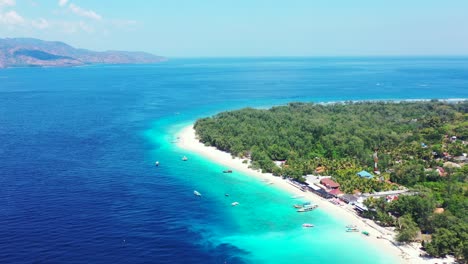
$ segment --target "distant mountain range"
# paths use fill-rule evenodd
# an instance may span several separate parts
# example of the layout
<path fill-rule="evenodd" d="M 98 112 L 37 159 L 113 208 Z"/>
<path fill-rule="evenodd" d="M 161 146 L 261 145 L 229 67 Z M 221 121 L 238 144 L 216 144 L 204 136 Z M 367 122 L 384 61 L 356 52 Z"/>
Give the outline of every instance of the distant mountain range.
<path fill-rule="evenodd" d="M 154 63 L 167 60 L 163 57 L 143 52 L 113 51 L 109 51 L 99 52 L 75 48 L 65 43 L 56 41 L 47 41 L 30 38 L 0 38 L 0 68 L 33 66 L 46 67 L 53 67 L 76 66 L 90 64 L 135 64 Z"/>

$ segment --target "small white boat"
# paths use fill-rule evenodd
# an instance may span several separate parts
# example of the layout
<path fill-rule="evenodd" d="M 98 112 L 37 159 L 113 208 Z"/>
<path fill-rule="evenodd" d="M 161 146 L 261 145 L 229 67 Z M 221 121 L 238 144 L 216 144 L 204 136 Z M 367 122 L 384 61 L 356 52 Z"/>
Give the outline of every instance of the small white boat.
<path fill-rule="evenodd" d="M 230 205 L 235 206 L 239 205 L 239 202 L 234 202 Z"/>
<path fill-rule="evenodd" d="M 185 156 L 183 156 L 182 159 L 182 161 L 187 161 L 189 159 Z"/>
<path fill-rule="evenodd" d="M 194 195 L 202 197 L 200 196 L 202 196 L 201 193 L 195 190 L 194 189 L 194 193 L 193 191 Z"/>
<path fill-rule="evenodd" d="M 159 161 L 156 161 L 155 164 L 155 166 L 159 166 Z"/>
<path fill-rule="evenodd" d="M 297 210 L 297 212 L 306 212 L 314 210 L 319 207 L 317 206 L 319 205 L 305 205 L 304 207 Z"/>
<path fill-rule="evenodd" d="M 306 227 L 308 228 L 309 227 L 314 227 L 314 225 L 309 223 L 305 223 L 301 226 Z"/>
<path fill-rule="evenodd" d="M 296 195 L 291 197 L 293 199 L 303 198 L 305 196 L 303 195 Z"/>

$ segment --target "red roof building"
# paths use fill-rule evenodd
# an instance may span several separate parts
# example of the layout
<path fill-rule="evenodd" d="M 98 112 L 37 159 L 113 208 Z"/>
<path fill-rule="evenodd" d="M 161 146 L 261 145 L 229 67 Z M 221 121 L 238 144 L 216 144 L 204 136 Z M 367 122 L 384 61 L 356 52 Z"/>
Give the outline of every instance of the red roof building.
<path fill-rule="evenodd" d="M 337 189 L 333 189 L 328 193 L 336 197 L 337 196 L 343 194 L 338 188 Z"/>
<path fill-rule="evenodd" d="M 340 187 L 340 185 L 329 178 L 325 178 L 321 180 L 320 183 L 330 189 L 336 189 Z"/>

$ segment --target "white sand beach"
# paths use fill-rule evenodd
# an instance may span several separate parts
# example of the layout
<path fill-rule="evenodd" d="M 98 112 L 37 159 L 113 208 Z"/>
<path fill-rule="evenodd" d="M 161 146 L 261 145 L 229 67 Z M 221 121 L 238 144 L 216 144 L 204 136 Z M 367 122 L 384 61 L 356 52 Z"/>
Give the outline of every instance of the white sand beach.
<path fill-rule="evenodd" d="M 401 259 L 401 263 L 429 263 L 433 264 L 438 263 L 452 263 L 454 259 L 431 259 L 419 257 L 422 252 L 419 248 L 420 244 L 397 246 L 394 239 L 395 233 L 391 229 L 387 229 L 379 226 L 372 221 L 357 216 L 349 205 L 338 206 L 321 197 L 310 192 L 304 192 L 288 183 L 288 181 L 278 177 L 248 168 L 248 164 L 242 163 L 244 161 L 239 158 L 233 158 L 229 153 L 218 150 L 213 147 L 208 147 L 201 143 L 197 139 L 192 125 L 182 128 L 178 135 L 179 139 L 178 146 L 183 149 L 197 153 L 217 163 L 225 166 L 233 170 L 244 173 L 251 176 L 270 183 L 294 195 L 302 195 L 319 206 L 323 210 L 329 214 L 341 219 L 345 219 L 350 224 L 356 225 L 359 230 L 367 230 L 370 234 L 366 239 L 372 240 L 372 244 L 387 252 L 392 255 L 397 256 Z"/>

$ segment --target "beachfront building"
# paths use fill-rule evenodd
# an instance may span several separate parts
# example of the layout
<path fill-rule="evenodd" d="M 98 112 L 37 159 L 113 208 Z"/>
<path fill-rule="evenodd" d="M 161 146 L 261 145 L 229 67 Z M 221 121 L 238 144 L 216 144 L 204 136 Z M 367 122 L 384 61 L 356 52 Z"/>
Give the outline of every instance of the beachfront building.
<path fill-rule="evenodd" d="M 323 177 L 330 178 L 330 176 L 322 176 L 310 175 L 306 175 L 305 180 L 305 184 L 307 185 L 307 189 L 315 194 L 327 199 L 332 198 L 333 198 L 333 196 L 327 192 L 327 188 L 321 184 L 320 183 L 321 180 L 326 179 Z"/>
<path fill-rule="evenodd" d="M 327 191 L 326 191 L 324 186 L 319 183 L 320 181 L 320 176 L 310 175 L 306 175 L 305 178 L 305 184 L 307 185 L 307 189 L 312 192 L 324 198 L 331 198 Z"/>
<path fill-rule="evenodd" d="M 339 183 L 334 182 L 334 181 L 329 178 L 324 178 L 322 179 L 321 179 L 320 183 L 324 186 L 329 189 L 338 189 L 340 187 Z"/>
<path fill-rule="evenodd" d="M 368 211 L 368 208 L 361 202 L 357 202 L 354 204 L 354 208 L 357 213 L 360 214 L 366 211 Z"/>
<path fill-rule="evenodd" d="M 342 195 L 343 194 L 339 188 L 341 184 L 337 183 L 329 178 L 324 178 L 320 180 L 320 184 L 326 187 L 327 192 L 334 197 L 338 197 Z"/>
<path fill-rule="evenodd" d="M 322 188 L 317 185 L 313 183 L 308 185 L 308 190 L 326 199 L 333 198 L 333 196 L 327 192 L 324 188 Z"/>
<path fill-rule="evenodd" d="M 345 202 L 349 204 L 353 204 L 357 202 L 358 201 L 358 197 L 354 196 L 356 195 L 349 194 L 345 194 L 341 196 L 340 199 Z"/>
<path fill-rule="evenodd" d="M 334 196 L 335 197 L 339 197 L 343 195 L 343 194 L 339 188 L 335 189 L 333 189 L 328 192 L 330 194 Z"/>

